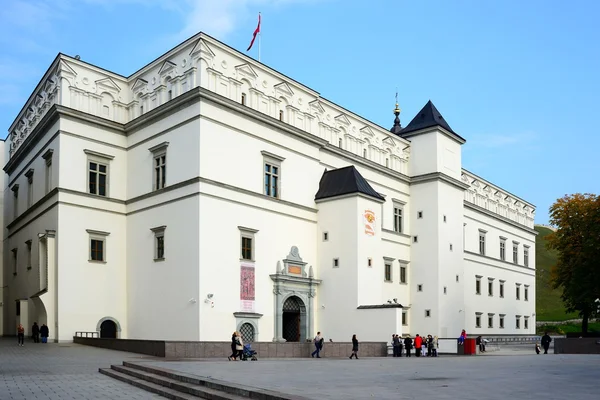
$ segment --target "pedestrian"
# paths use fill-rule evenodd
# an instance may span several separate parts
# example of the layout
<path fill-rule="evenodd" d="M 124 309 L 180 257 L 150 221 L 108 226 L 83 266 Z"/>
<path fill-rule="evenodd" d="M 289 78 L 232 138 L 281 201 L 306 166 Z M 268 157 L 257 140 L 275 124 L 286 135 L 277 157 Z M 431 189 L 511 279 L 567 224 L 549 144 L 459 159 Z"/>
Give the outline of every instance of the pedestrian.
<path fill-rule="evenodd" d="M 315 351 L 312 352 L 310 356 L 314 358 L 316 354 L 316 358 L 321 358 L 319 354 L 322 348 L 323 344 L 323 338 L 321 334 L 321 332 L 317 332 L 317 334 L 314 339 L 313 341 L 315 346 Z"/>
<path fill-rule="evenodd" d="M 540 347 L 538 343 L 535 344 L 535 348 L 536 354 L 538 354 L 539 356 L 540 352 Z"/>
<path fill-rule="evenodd" d="M 25 330 L 22 324 L 19 323 L 17 330 L 18 344 L 20 347 L 24 346 L 24 336 Z"/>
<path fill-rule="evenodd" d="M 433 357 L 437 357 L 438 355 L 438 337 L 436 334 L 433 339 Z"/>
<path fill-rule="evenodd" d="M 235 330 L 232 334 L 231 341 L 231 347 L 232 353 L 228 358 L 229 361 L 233 360 L 236 361 L 237 352 L 236 347 L 236 340 L 237 336 Z"/>
<path fill-rule="evenodd" d="M 412 340 L 408 335 L 404 340 L 404 346 L 406 350 L 406 357 L 411 357 L 412 341 Z"/>
<path fill-rule="evenodd" d="M 400 357 L 399 351 L 400 349 L 400 339 L 398 335 L 397 334 L 393 334 L 392 336 L 393 356 L 394 357 Z"/>
<path fill-rule="evenodd" d="M 40 334 L 42 343 L 47 343 L 47 342 L 49 335 L 49 329 L 46 324 L 42 324 L 42 327 L 40 327 Z"/>
<path fill-rule="evenodd" d="M 427 340 L 427 356 L 430 357 L 433 355 L 433 339 L 432 335 L 428 335 Z"/>
<path fill-rule="evenodd" d="M 418 334 L 417 333 L 414 341 L 415 351 L 416 358 L 421 356 L 422 344 L 422 339 L 420 335 Z"/>
<path fill-rule="evenodd" d="M 348 358 L 352 359 L 352 357 L 354 357 L 358 360 L 358 356 L 357 355 L 359 343 L 356 337 L 356 335 L 355 333 L 352 337 L 352 353 L 350 357 Z"/>
<path fill-rule="evenodd" d="M 544 349 L 544 354 L 548 354 L 548 352 L 549 346 L 552 340 L 552 339 L 548 334 L 548 332 L 545 332 L 545 335 L 542 337 L 541 342 L 542 346 Z"/>
<path fill-rule="evenodd" d="M 37 323 L 38 322 L 34 322 L 32 328 L 32 336 L 34 343 L 39 343 L 40 329 L 40 328 Z"/>
<path fill-rule="evenodd" d="M 463 345 L 465 340 L 467 336 L 466 331 L 463 329 L 458 340 L 459 344 L 462 345 Z"/>
<path fill-rule="evenodd" d="M 236 344 L 237 358 L 238 356 L 241 361 L 243 358 L 243 348 L 244 344 L 240 333 L 238 332 L 236 332 Z"/>

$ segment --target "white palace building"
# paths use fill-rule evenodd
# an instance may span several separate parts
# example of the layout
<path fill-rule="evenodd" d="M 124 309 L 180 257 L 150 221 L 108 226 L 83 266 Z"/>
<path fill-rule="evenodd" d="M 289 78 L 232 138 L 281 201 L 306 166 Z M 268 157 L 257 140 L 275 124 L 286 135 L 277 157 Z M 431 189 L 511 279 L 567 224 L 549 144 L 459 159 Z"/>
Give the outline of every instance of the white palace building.
<path fill-rule="evenodd" d="M 327 340 L 348 341 L 353 333 L 362 341 L 387 341 L 393 333 L 457 338 L 464 327 L 469 335 L 522 335 L 535 333 L 535 206 L 461 167 L 461 150 L 465 141 L 429 101 L 405 128 L 400 123 L 398 106 L 392 129 L 384 128 L 321 97 L 319 93 L 201 32 L 127 77 L 59 53 L 10 127 L 3 154 L 3 272 L 0 284 L 3 335 L 14 335 L 19 322 L 29 331 L 33 321 L 49 325 L 51 341 L 71 342 L 76 332 L 99 332 L 102 337 L 197 341 L 227 341 L 236 329 L 249 341 L 305 341 L 321 330 Z"/>

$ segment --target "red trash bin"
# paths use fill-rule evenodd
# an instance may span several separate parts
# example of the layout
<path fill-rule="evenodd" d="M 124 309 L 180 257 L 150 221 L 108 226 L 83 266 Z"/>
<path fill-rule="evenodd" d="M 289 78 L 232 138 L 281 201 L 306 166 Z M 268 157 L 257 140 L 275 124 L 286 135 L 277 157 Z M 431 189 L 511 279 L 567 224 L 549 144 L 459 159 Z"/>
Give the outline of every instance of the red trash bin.
<path fill-rule="evenodd" d="M 471 338 L 467 338 L 464 342 L 464 354 L 467 355 L 476 355 L 476 340 Z"/>

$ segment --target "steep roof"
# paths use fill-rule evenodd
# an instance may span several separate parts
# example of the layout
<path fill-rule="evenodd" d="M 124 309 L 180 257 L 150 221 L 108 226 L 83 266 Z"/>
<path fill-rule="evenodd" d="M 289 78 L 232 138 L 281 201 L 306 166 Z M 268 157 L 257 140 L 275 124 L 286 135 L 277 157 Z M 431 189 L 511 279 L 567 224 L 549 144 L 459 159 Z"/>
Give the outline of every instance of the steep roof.
<path fill-rule="evenodd" d="M 452 129 L 431 101 L 430 99 L 428 102 L 406 127 L 401 132 L 401 136 L 411 132 L 423 129 L 437 126 L 441 127 L 457 136 L 461 139 L 465 140 L 452 130 Z"/>
<path fill-rule="evenodd" d="M 325 199 L 342 195 L 357 193 L 361 193 L 379 200 L 385 201 L 384 197 L 377 193 L 357 170 L 352 164 L 351 166 L 324 172 L 319 184 L 319 190 L 315 196 L 315 200 Z"/>

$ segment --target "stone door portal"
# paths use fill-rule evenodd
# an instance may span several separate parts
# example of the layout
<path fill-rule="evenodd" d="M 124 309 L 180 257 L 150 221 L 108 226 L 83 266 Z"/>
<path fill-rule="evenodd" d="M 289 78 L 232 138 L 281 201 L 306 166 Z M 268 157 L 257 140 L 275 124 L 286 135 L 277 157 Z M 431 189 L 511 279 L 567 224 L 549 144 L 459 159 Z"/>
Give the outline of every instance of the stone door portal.
<path fill-rule="evenodd" d="M 283 338 L 288 342 L 300 342 L 301 323 L 302 313 L 306 319 L 305 308 L 302 300 L 295 296 L 287 298 L 283 305 L 282 316 Z"/>
<path fill-rule="evenodd" d="M 108 320 L 104 320 L 106 321 L 103 321 L 100 327 L 100 338 L 116 338 L 117 336 L 117 327 L 114 321 Z"/>

